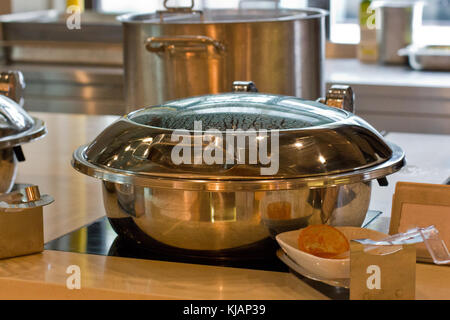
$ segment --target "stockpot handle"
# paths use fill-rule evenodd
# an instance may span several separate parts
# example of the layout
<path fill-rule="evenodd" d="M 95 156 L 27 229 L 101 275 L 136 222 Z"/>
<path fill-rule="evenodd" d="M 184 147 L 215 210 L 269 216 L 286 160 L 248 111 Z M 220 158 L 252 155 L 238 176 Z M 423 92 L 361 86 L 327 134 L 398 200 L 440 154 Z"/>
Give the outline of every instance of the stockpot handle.
<path fill-rule="evenodd" d="M 158 10 L 157 12 L 159 15 L 161 24 L 163 21 L 163 15 L 166 14 L 180 14 L 184 13 L 189 14 L 197 13 L 200 14 L 200 19 L 203 20 L 203 11 L 199 10 L 193 10 L 194 4 L 194 0 L 191 0 L 191 5 L 189 6 L 171 7 L 166 4 L 170 1 L 168 0 L 164 0 L 163 6 L 164 5 L 165 10 Z"/>
<path fill-rule="evenodd" d="M 219 41 L 207 36 L 195 35 L 197 36 L 166 36 L 150 37 L 145 40 L 145 46 L 148 51 L 154 53 L 163 52 L 167 50 L 172 51 L 178 46 L 184 46 L 190 43 L 201 44 L 208 46 L 213 46 L 218 53 L 225 51 L 225 46 Z"/>

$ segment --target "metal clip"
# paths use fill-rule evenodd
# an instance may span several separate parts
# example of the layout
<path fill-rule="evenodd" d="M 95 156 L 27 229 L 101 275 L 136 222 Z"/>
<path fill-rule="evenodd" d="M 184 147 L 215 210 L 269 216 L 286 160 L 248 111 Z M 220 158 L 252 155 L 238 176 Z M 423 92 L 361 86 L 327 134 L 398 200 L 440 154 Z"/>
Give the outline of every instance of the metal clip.
<path fill-rule="evenodd" d="M 0 72 L 0 94 L 4 95 L 13 100 L 21 106 L 23 106 L 23 92 L 25 88 L 25 83 L 23 75 L 20 71 L 10 71 L 6 72 Z"/>
<path fill-rule="evenodd" d="M 254 82 L 250 81 L 234 81 L 232 87 L 232 91 L 235 92 L 258 92 L 258 90 Z"/>
<path fill-rule="evenodd" d="M 320 98 L 316 100 L 319 102 L 328 105 L 328 106 L 337 108 L 354 113 L 354 95 L 353 91 L 351 87 L 347 85 L 333 85 L 328 91 L 325 98 Z"/>
<path fill-rule="evenodd" d="M 21 210 L 44 206 L 49 204 L 54 201 L 53 197 L 46 195 L 41 195 L 38 186 L 30 184 L 16 184 L 13 189 L 10 193 L 0 194 L 0 211 L 8 211 L 17 209 L 21 209 Z"/>

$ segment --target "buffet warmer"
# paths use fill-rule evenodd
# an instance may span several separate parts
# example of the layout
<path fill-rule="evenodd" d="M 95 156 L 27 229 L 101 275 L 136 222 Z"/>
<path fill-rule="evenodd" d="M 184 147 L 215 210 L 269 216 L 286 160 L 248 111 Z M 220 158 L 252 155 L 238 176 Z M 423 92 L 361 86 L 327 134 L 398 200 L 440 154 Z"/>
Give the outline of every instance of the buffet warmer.
<path fill-rule="evenodd" d="M 112 124 L 90 143 L 77 149 L 73 155 L 72 166 L 80 172 L 102 180 L 104 203 L 110 223 L 120 235 L 148 247 L 158 244 L 170 251 L 187 250 L 202 254 L 217 254 L 250 247 L 284 231 L 298 229 L 313 224 L 361 226 L 367 213 L 371 195 L 372 181 L 377 179 L 380 185 L 387 185 L 386 176 L 399 170 L 405 163 L 403 151 L 397 146 L 384 140 L 382 136 L 364 120 L 346 110 L 294 97 L 253 92 L 257 90 L 252 83 L 236 82 L 233 93 L 200 96 L 171 101 L 129 113 Z M 324 102 L 338 107 L 344 105 L 351 108 L 351 88 L 338 87 L 331 89 Z"/>
<path fill-rule="evenodd" d="M 16 71 L 0 72 L 0 174 L 1 178 L 0 183 L 0 194 L 7 193 L 11 190 L 14 184 L 17 171 L 17 162 L 25 160 L 21 145 L 43 137 L 47 132 L 44 122 L 41 120 L 30 116 L 22 107 L 23 100 L 22 93 L 25 86 L 22 74 Z"/>

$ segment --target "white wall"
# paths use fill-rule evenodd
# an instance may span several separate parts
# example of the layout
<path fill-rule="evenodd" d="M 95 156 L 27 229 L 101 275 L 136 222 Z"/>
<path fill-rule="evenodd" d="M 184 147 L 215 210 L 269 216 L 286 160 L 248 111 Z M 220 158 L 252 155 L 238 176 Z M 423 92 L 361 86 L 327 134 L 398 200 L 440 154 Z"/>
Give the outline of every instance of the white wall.
<path fill-rule="evenodd" d="M 26 0 L 11 0 L 12 2 L 12 13 L 30 11 L 41 10 L 45 10 L 51 8 L 52 4 L 52 0 L 32 0 L 34 1 Z"/>

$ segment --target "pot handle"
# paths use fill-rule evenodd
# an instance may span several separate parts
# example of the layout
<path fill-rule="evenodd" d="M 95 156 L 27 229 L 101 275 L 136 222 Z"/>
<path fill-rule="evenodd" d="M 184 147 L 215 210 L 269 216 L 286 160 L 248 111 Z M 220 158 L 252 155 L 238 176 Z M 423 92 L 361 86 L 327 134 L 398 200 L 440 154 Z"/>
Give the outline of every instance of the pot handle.
<path fill-rule="evenodd" d="M 316 101 L 325 104 L 329 106 L 345 110 L 354 113 L 355 110 L 354 105 L 354 95 L 353 91 L 351 87 L 347 85 L 333 85 L 328 91 L 325 98 L 320 98 Z"/>
<path fill-rule="evenodd" d="M 174 51 L 177 46 L 186 47 L 186 45 L 190 43 L 201 44 L 205 46 L 213 46 L 216 52 L 220 53 L 225 51 L 225 46 L 221 42 L 209 37 L 205 36 L 198 35 L 194 36 L 182 36 L 168 36 L 150 37 L 145 40 L 145 46 L 148 51 L 156 53 L 163 52 L 167 50 Z"/>
<path fill-rule="evenodd" d="M 2 194 L 0 196 L 0 212 L 5 211 L 17 209 L 29 209 L 37 207 L 41 207 L 49 204 L 54 201 L 53 197 L 46 195 L 41 195 L 39 189 L 37 185 L 27 184 L 16 184 L 13 189 L 10 193 Z"/>
<path fill-rule="evenodd" d="M 0 72 L 0 95 L 4 95 L 13 100 L 18 104 L 23 107 L 23 94 L 25 87 L 25 83 L 23 75 L 20 71 L 10 71 L 6 72 Z"/>
<path fill-rule="evenodd" d="M 179 14 L 184 13 L 189 14 L 193 14 L 197 13 L 200 14 L 200 18 L 203 22 L 203 11 L 199 10 L 193 10 L 194 4 L 194 0 L 191 0 L 191 5 L 189 6 L 171 7 L 166 4 L 170 1 L 168 0 L 164 0 L 163 6 L 164 5 L 165 10 L 158 10 L 157 13 L 158 13 L 160 18 L 160 22 L 163 23 L 163 15 L 166 14 Z"/>
<path fill-rule="evenodd" d="M 232 91 L 235 92 L 258 92 L 258 90 L 256 86 L 253 81 L 234 81 L 232 87 Z"/>

